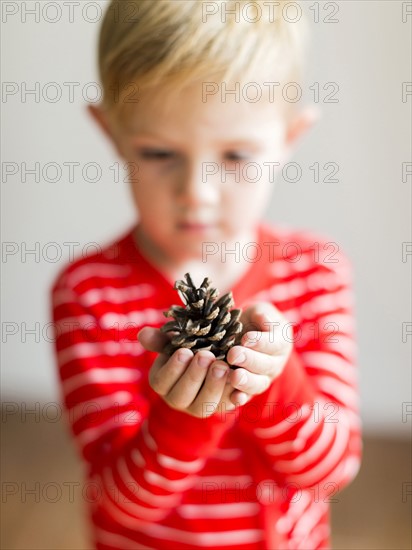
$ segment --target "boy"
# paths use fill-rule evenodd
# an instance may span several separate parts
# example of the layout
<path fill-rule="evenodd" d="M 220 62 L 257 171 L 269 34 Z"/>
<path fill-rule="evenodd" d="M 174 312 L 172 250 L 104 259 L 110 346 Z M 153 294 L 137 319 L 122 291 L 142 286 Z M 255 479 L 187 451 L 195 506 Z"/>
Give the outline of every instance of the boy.
<path fill-rule="evenodd" d="M 63 395 L 74 437 L 88 468 L 87 494 L 95 548 L 101 549 L 303 549 L 328 548 L 330 543 L 329 506 L 333 496 L 355 478 L 361 462 L 361 444 L 350 264 L 344 253 L 320 236 L 260 221 L 274 185 L 273 176 L 290 156 L 294 143 L 312 123 L 310 115 L 281 98 L 273 101 L 273 82 L 296 82 L 299 74 L 300 32 L 281 15 L 285 2 L 216 2 L 132 0 L 110 2 L 100 34 L 99 64 L 104 93 L 102 105 L 88 109 L 128 165 L 131 190 L 138 215 L 137 223 L 98 254 L 77 260 L 60 272 L 52 288 L 53 318 L 56 324 L 56 350 Z M 168 338 L 158 330 L 167 321 L 162 313 L 181 300 L 172 285 L 189 271 L 198 287 L 207 275 L 222 294 L 231 290 L 237 307 L 242 309 L 243 339 L 227 353 L 227 362 L 216 359 L 210 351 L 177 350 L 170 358 L 160 352 Z M 251 83 L 262 94 L 258 101 L 250 100 Z M 251 166 L 258 170 L 258 179 L 247 172 Z M 221 89 L 236 90 L 222 97 Z"/>

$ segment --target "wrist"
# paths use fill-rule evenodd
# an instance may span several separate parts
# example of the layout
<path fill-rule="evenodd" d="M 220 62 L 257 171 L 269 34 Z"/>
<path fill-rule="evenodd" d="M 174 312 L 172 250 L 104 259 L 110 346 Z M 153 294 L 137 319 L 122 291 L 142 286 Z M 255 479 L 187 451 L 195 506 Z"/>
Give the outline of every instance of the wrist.
<path fill-rule="evenodd" d="M 182 460 L 195 458 L 209 454 L 218 444 L 223 435 L 234 423 L 233 415 L 223 414 L 218 411 L 208 416 L 200 417 L 193 416 L 186 412 L 175 409 L 169 406 L 165 400 L 160 397 L 152 405 L 148 421 L 149 430 L 157 445 L 159 452 L 181 458 Z"/>
<path fill-rule="evenodd" d="M 274 379 L 267 390 L 260 394 L 253 397 L 242 407 L 242 413 L 239 417 L 244 428 L 252 430 L 258 425 L 271 425 L 285 419 L 285 409 L 290 411 L 299 409 L 302 404 L 307 403 L 312 403 L 315 398 L 315 390 L 310 382 L 310 378 L 306 372 L 297 351 L 293 348 L 285 365 L 280 375 Z"/>

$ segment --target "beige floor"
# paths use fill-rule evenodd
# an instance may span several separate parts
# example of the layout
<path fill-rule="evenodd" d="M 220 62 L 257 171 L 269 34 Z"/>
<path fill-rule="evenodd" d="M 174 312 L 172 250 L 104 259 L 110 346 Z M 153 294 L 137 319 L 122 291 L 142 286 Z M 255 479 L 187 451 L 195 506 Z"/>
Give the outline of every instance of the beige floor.
<path fill-rule="evenodd" d="M 82 496 L 82 467 L 73 448 L 64 423 L 45 421 L 42 416 L 52 418 L 52 408 L 39 418 L 26 415 L 23 422 L 20 414 L 7 414 L 3 407 L 1 430 L 2 461 L 1 466 L 2 496 L 1 515 L 1 539 L 0 546 L 1 550 L 52 549 L 76 550 L 88 548 L 86 527 L 83 517 L 85 500 Z M 367 549 L 382 550 L 412 549 L 411 527 L 412 521 L 412 468 L 411 445 L 408 441 L 373 438 L 365 436 L 363 465 L 355 481 L 336 496 L 338 502 L 332 505 L 332 518 L 333 548 L 337 550 Z"/>

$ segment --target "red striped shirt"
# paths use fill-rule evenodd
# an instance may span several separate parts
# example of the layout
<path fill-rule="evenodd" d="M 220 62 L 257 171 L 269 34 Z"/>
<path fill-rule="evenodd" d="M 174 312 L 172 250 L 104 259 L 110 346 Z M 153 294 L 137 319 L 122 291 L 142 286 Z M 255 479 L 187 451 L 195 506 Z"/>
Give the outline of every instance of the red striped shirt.
<path fill-rule="evenodd" d="M 103 248 L 101 253 L 79 259 L 63 267 L 55 279 L 51 293 L 58 371 L 70 428 L 87 468 L 87 492 L 95 547 L 101 550 L 125 549 L 188 550 L 199 549 L 256 550 L 329 548 L 330 542 L 330 506 L 339 491 L 354 479 L 361 464 L 362 446 L 359 407 L 352 268 L 346 254 L 322 235 L 261 223 L 257 245 L 261 253 L 232 289 L 236 308 L 255 301 L 271 301 L 291 324 L 287 336 L 295 343 L 284 372 L 264 392 L 227 415 L 196 418 L 169 407 L 148 385 L 148 372 L 157 354 L 145 350 L 136 339 L 138 331 L 145 325 L 160 327 L 166 320 L 162 312 L 181 301 L 176 290 L 140 252 L 132 238 L 134 227 Z"/>

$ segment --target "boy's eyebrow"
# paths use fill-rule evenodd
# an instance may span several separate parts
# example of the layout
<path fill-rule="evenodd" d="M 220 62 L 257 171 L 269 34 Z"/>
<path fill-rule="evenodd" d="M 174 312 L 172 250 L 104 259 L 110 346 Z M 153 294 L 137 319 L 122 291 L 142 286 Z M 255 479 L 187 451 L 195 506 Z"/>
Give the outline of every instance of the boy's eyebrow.
<path fill-rule="evenodd" d="M 219 140 L 215 142 L 215 145 L 222 146 L 233 146 L 248 147 L 257 148 L 261 146 L 263 142 L 258 138 L 254 139 L 246 138 L 242 139 L 236 138 L 229 138 L 226 140 Z M 173 146 L 173 142 L 169 139 L 163 136 L 154 133 L 148 132 L 140 133 L 136 132 L 131 135 L 136 140 L 148 138 L 151 139 L 159 139 L 157 140 L 168 142 Z"/>
<path fill-rule="evenodd" d="M 218 145 L 224 145 L 228 146 L 229 145 L 233 146 L 248 147 L 256 148 L 262 145 L 262 144 L 261 140 L 257 139 L 238 139 L 234 138 L 232 139 L 222 140 L 215 143 Z"/>
<path fill-rule="evenodd" d="M 164 136 L 158 135 L 154 133 L 148 132 L 142 132 L 135 130 L 130 130 L 129 133 L 131 137 L 135 139 L 144 138 L 152 138 L 162 140 L 167 140 Z"/>

